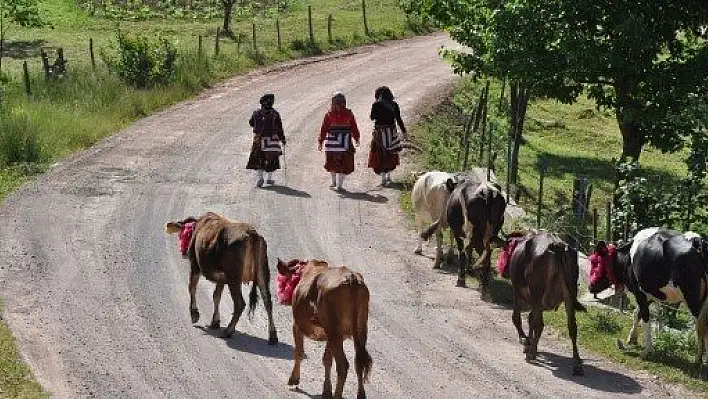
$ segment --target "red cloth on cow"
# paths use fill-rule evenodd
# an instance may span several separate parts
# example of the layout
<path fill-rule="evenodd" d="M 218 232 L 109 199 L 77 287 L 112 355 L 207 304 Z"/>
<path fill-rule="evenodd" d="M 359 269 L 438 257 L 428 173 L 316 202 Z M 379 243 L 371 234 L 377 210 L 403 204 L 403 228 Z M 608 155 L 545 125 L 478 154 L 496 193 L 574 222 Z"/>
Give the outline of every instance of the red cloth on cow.
<path fill-rule="evenodd" d="M 509 278 L 509 274 L 508 265 L 510 257 L 517 245 L 521 238 L 511 238 L 507 244 L 503 247 L 497 261 L 497 270 L 499 275 L 505 278 Z"/>
<path fill-rule="evenodd" d="M 189 247 L 189 246 L 196 222 L 189 222 L 185 224 L 183 229 L 179 233 L 179 248 L 182 255 L 186 257 Z"/>
<path fill-rule="evenodd" d="M 328 132 L 332 126 L 347 127 L 351 130 L 351 138 L 358 143 L 360 138 L 360 133 L 358 129 L 354 115 L 350 109 L 345 108 L 338 111 L 330 110 L 325 116 L 321 127 L 321 131 L 318 140 L 319 144 L 322 145 Z M 348 150 L 344 152 L 326 152 L 326 161 L 324 167 L 328 172 L 335 173 L 351 174 L 354 170 L 354 157 L 355 149 L 351 142 Z"/>
<path fill-rule="evenodd" d="M 305 263 L 301 263 L 293 270 L 291 276 L 286 276 L 278 272 L 276 278 L 276 291 L 278 303 L 286 305 L 291 305 L 293 299 L 294 291 L 300 281 L 302 269 Z"/>
<path fill-rule="evenodd" d="M 617 281 L 614 270 L 613 260 L 616 249 L 615 245 L 611 244 L 607 246 L 608 249 L 607 254 L 602 254 L 594 252 L 590 255 L 589 260 L 591 265 L 590 276 L 590 284 L 592 285 L 598 283 L 603 277 L 607 277 L 611 284 L 617 286 Z"/>

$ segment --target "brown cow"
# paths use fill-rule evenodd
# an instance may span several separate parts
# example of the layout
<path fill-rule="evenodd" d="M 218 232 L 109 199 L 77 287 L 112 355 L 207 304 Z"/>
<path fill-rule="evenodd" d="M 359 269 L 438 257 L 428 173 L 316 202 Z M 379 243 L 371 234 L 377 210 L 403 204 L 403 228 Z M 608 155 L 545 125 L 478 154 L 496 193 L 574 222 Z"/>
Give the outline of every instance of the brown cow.
<path fill-rule="evenodd" d="M 343 341 L 349 337 L 353 338 L 355 350 L 355 367 L 358 380 L 358 391 L 357 398 L 366 398 L 363 384 L 368 378 L 372 363 L 372 359 L 366 349 L 369 296 L 369 292 L 361 275 L 345 267 L 330 268 L 327 262 L 319 260 L 311 260 L 307 262 L 296 260 L 285 263 L 278 259 L 278 273 L 286 279 L 291 279 L 295 276 L 301 276 L 291 298 L 282 298 L 281 303 L 287 304 L 292 298 L 293 319 L 294 351 L 295 363 L 287 385 L 298 385 L 300 380 L 300 366 L 304 353 L 304 337 L 319 341 L 326 341 L 326 348 L 322 359 L 325 369 L 325 379 L 323 387 L 322 398 L 332 397 L 332 386 L 330 376 L 333 357 L 336 362 L 337 382 L 334 398 L 341 398 L 349 366 L 343 347 Z"/>
<path fill-rule="evenodd" d="M 232 220 L 212 212 L 208 212 L 197 219 L 191 218 L 167 223 L 165 229 L 168 234 L 179 233 L 182 255 L 190 260 L 191 268 L 189 283 L 190 311 L 193 324 L 200 319 L 195 297 L 197 285 L 200 275 L 217 284 L 213 293 L 214 311 L 210 328 L 215 329 L 220 327 L 219 305 L 224 285 L 228 285 L 234 305 L 234 311 L 231 321 L 222 335 L 229 338 L 235 331 L 235 327 L 246 305 L 241 290 L 241 284 L 253 282 L 249 297 L 249 317 L 253 314 L 257 301 L 256 286 L 260 291 L 268 316 L 269 334 L 268 343 L 273 346 L 278 341 L 272 314 L 272 303 L 269 288 L 270 273 L 268 263 L 266 242 L 250 224 Z"/>
<path fill-rule="evenodd" d="M 528 233 L 519 240 L 509 259 L 509 273 L 515 293 L 512 320 L 524 349 L 527 361 L 535 360 L 537 353 L 537 346 L 544 326 L 543 317 L 543 310 L 557 309 L 560 304 L 564 303 L 567 316 L 568 328 L 573 350 L 573 375 L 583 375 L 583 369 L 576 342 L 577 336 L 577 328 L 575 314 L 576 310 L 582 311 L 586 309 L 577 301 L 577 285 L 579 270 L 576 250 L 556 235 L 545 231 Z M 529 316 L 529 337 L 524 333 L 521 321 L 521 307 L 522 301 L 532 306 Z"/>

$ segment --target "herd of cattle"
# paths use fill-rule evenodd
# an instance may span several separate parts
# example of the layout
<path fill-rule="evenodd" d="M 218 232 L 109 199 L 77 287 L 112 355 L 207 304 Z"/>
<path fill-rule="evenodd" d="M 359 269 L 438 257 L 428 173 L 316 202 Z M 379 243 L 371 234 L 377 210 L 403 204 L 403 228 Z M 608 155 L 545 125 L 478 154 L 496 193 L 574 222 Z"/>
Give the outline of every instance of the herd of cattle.
<path fill-rule="evenodd" d="M 528 362 L 536 358 L 538 342 L 544 326 L 543 311 L 557 308 L 564 303 L 573 351 L 573 375 L 583 375 L 582 362 L 578 354 L 575 312 L 584 308 L 577 299 L 579 274 L 578 253 L 569 239 L 553 232 L 543 231 L 516 232 L 506 235 L 502 232 L 507 201 L 500 187 L 494 182 L 436 171 L 426 173 L 418 178 L 411 193 L 420 239 L 415 253 L 422 254 L 422 242 L 435 234 L 438 240 L 434 268 L 439 268 L 443 260 L 441 231 L 449 227 L 459 252 L 457 286 L 465 286 L 465 275 L 471 270 L 479 270 L 483 298 L 488 297 L 490 288 L 492 243 L 502 247 L 497 267 L 501 276 L 510 279 L 514 290 L 513 321 Z M 326 371 L 322 397 L 332 397 L 331 366 L 336 361 L 337 380 L 334 397 L 341 398 L 349 366 L 343 348 L 343 341 L 352 337 L 355 348 L 355 367 L 358 385 L 358 398 L 365 398 L 364 383 L 371 369 L 372 360 L 366 348 L 369 305 L 369 291 L 361 275 L 345 267 L 330 267 L 326 261 L 296 259 L 286 262 L 278 260 L 277 291 L 279 303 L 293 306 L 294 367 L 287 384 L 298 385 L 300 380 L 300 365 L 304 355 L 304 337 L 326 342 L 323 363 Z M 699 342 L 696 363 L 700 370 L 707 341 L 706 330 L 708 319 L 708 241 L 700 235 L 653 228 L 640 231 L 630 242 L 617 246 L 600 242 L 595 257 L 599 259 L 589 285 L 590 292 L 597 293 L 614 285 L 616 290 L 626 286 L 634 295 L 638 304 L 628 342 L 637 343 L 637 322 L 644 321 L 645 355 L 652 350 L 648 304 L 652 301 L 669 302 L 685 302 L 695 319 Z M 210 328 L 220 328 L 219 304 L 224 286 L 228 285 L 234 305 L 234 313 L 224 333 L 227 337 L 232 335 L 246 304 L 241 292 L 241 283 L 253 283 L 249 296 L 249 316 L 253 312 L 260 291 L 268 316 L 269 344 L 276 344 L 278 340 L 272 314 L 272 301 L 269 286 L 271 279 L 266 240 L 250 225 L 210 212 L 198 217 L 166 223 L 166 233 L 178 234 L 180 251 L 191 264 L 189 283 L 191 320 L 194 324 L 200 319 L 195 297 L 197 284 L 201 275 L 216 284 L 213 294 L 214 308 Z M 530 307 L 528 335 L 523 330 L 521 320 L 522 305 Z M 473 251 L 477 252 L 478 260 L 470 266 Z"/>

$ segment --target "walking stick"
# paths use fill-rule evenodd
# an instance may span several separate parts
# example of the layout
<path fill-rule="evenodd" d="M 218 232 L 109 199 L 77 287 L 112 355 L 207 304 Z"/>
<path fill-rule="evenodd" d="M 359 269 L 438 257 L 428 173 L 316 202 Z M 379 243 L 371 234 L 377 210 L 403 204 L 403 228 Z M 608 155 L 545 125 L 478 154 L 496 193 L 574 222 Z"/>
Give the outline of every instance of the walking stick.
<path fill-rule="evenodd" d="M 285 153 L 284 149 L 285 145 L 281 146 L 281 152 L 283 160 L 284 181 L 286 188 L 287 186 L 287 166 L 285 160 Z"/>

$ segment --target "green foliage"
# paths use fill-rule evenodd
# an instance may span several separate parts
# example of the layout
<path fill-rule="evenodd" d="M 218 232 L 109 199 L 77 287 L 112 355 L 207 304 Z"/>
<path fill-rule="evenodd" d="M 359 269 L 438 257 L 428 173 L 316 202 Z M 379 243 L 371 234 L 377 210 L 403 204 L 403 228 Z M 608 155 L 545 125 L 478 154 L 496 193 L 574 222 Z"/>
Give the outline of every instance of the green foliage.
<path fill-rule="evenodd" d="M 322 49 L 318 44 L 307 39 L 303 40 L 304 39 L 296 39 L 292 41 L 290 46 L 292 50 L 297 51 L 306 56 L 319 55 L 323 53 Z"/>
<path fill-rule="evenodd" d="M 106 65 L 124 81 L 135 88 L 143 89 L 157 85 L 165 85 L 175 80 L 176 64 L 178 53 L 174 45 L 168 40 L 164 38 L 153 40 L 141 35 L 130 36 L 118 30 L 117 37 L 117 56 L 116 58 L 103 51 L 101 55 Z"/>
<path fill-rule="evenodd" d="M 697 340 L 695 331 L 691 329 L 692 330 L 680 331 L 661 331 L 654 337 L 653 341 L 656 355 L 663 356 L 682 356 L 689 358 L 695 356 L 697 349 Z"/>
<path fill-rule="evenodd" d="M 20 163 L 29 163 L 41 161 L 42 153 L 36 128 L 31 122 L 29 116 L 18 110 L 5 110 L 4 108 L 0 110 L 0 166 L 5 166 Z"/>
<path fill-rule="evenodd" d="M 610 311 L 600 311 L 596 312 L 592 312 L 588 314 L 588 320 L 592 329 L 592 330 L 603 333 L 610 333 L 612 334 L 620 332 L 622 330 L 622 326 L 620 322 L 614 313 L 610 313 Z"/>
<path fill-rule="evenodd" d="M 624 140 L 623 157 L 638 158 L 643 143 L 647 142 L 662 150 L 671 151 L 679 149 L 698 123 L 696 114 L 683 111 L 699 99 L 705 99 L 708 86 L 708 75 L 696 72 L 708 70 L 708 45 L 705 27 L 708 22 L 708 9 L 702 0 L 671 2 L 656 0 L 637 2 L 597 2 L 590 0 L 522 0 L 507 1 L 489 0 L 470 1 L 454 0 L 417 0 L 409 2 L 416 11 L 429 15 L 456 40 L 469 48 L 463 51 L 446 51 L 457 71 L 477 75 L 506 76 L 509 80 L 521 82 L 536 96 L 554 98 L 562 102 L 574 102 L 584 90 L 601 106 L 615 109 Z"/>
<path fill-rule="evenodd" d="M 0 26 L 0 37 L 4 38 L 6 26 L 4 26 L 7 22 L 12 22 L 18 25 L 28 27 L 38 27 L 42 25 L 43 21 L 40 16 L 38 0 L 2 0 L 0 3 L 0 19 L 3 23 Z"/>

